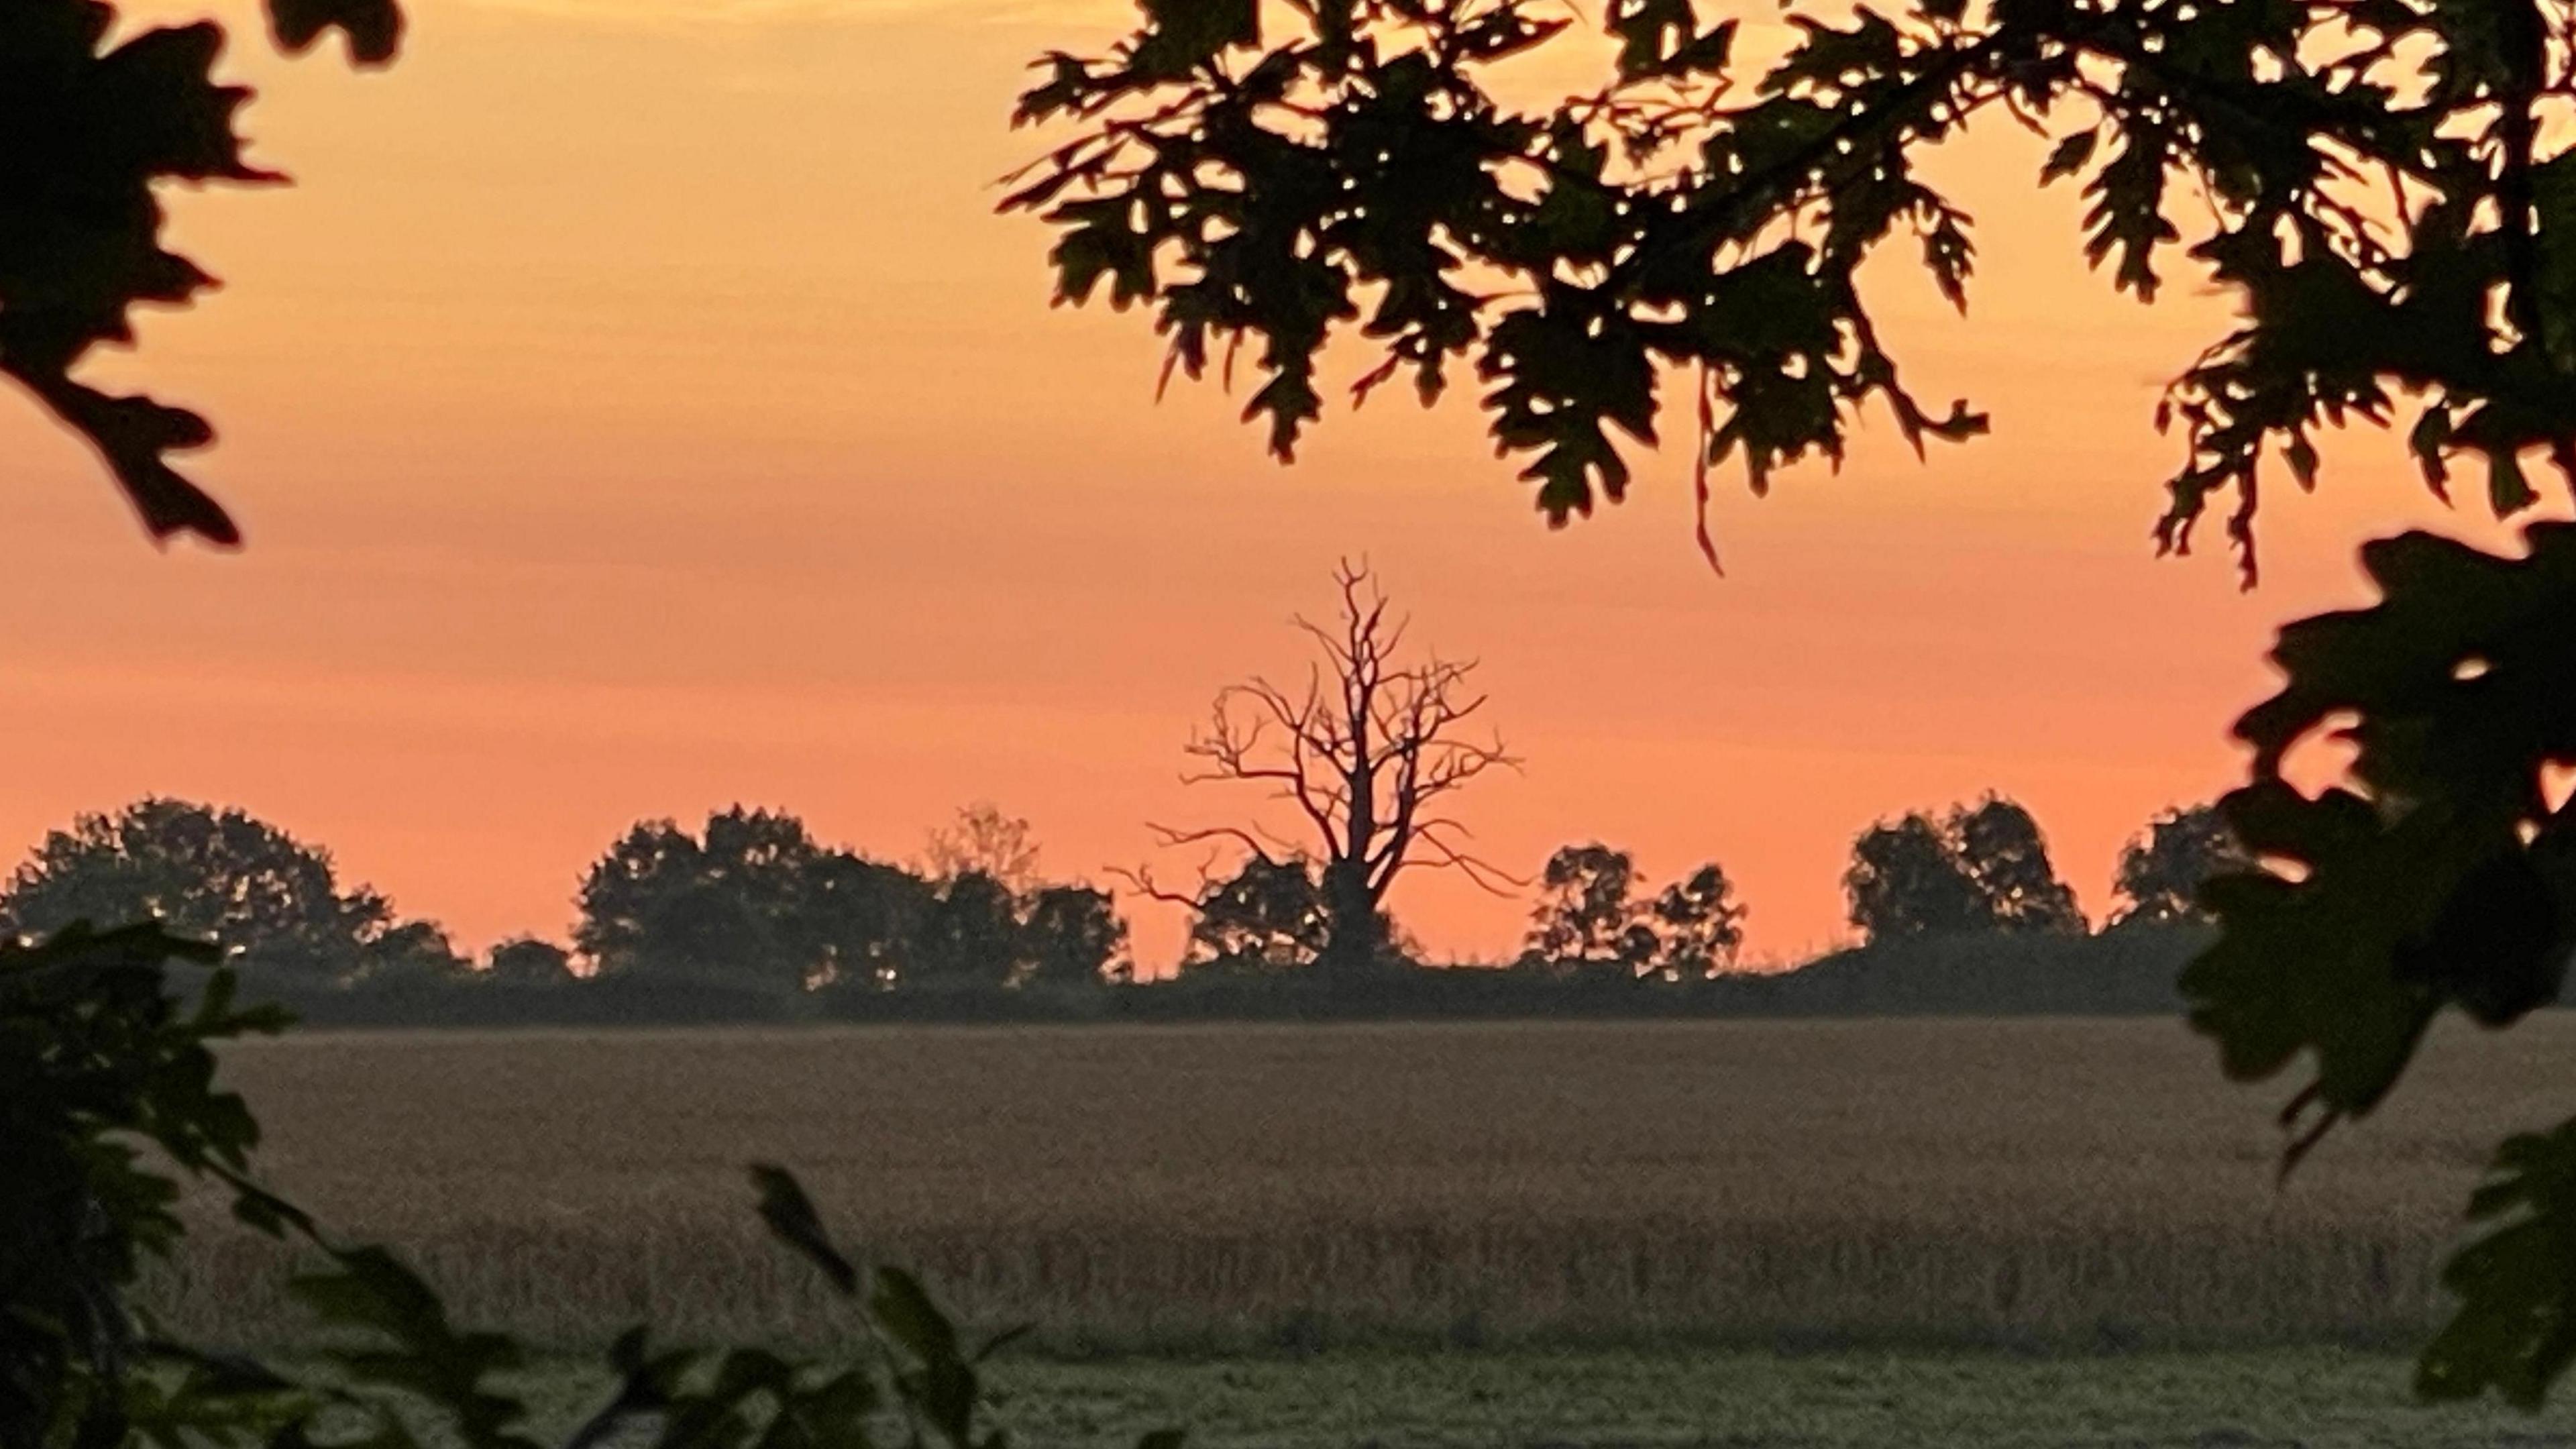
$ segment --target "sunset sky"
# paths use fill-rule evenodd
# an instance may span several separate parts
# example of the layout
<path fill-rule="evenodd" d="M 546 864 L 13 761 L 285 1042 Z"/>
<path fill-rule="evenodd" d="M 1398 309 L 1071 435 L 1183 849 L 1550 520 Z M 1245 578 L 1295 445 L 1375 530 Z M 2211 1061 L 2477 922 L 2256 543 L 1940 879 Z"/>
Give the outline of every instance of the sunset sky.
<path fill-rule="evenodd" d="M 238 40 L 226 70 L 264 89 L 245 125 L 296 188 L 174 196 L 177 239 L 228 286 L 195 310 L 154 315 L 138 352 L 92 369 L 209 412 L 225 436 L 198 468 L 247 528 L 244 553 L 150 546 L 80 446 L 20 404 L 0 410 L 12 472 L 0 519 L 21 550 L 1 579 L 1 844 L 150 792 L 238 803 L 334 850 L 344 870 L 479 947 L 515 931 L 567 932 L 579 873 L 632 820 L 746 802 L 796 810 L 825 838 L 901 859 L 961 803 L 984 798 L 1034 822 L 1050 873 L 1079 877 L 1152 858 L 1145 824 L 1239 820 L 1242 798 L 1178 784 L 1179 747 L 1217 687 L 1249 671 L 1302 671 L 1289 614 L 1326 610 L 1335 557 L 1366 553 L 1416 619 L 1416 638 L 1480 659 L 1494 719 L 1526 766 L 1461 804 L 1487 856 L 1526 874 L 1558 843 L 1599 839 L 1634 850 L 1654 882 L 1714 858 L 1741 884 L 1756 956 L 1790 957 L 1839 935 L 1847 846 L 1874 818 L 2001 789 L 2033 807 L 2088 910 L 2102 912 L 2118 847 L 2154 810 L 2221 790 L 2239 767 L 2223 728 L 2271 679 L 2260 655 L 2281 619 L 2362 599 L 2351 546 L 2404 521 L 2498 534 L 2425 498 L 2395 439 L 2357 434 L 2331 449 L 2323 493 L 2271 501 L 2265 587 L 2245 596 L 2221 553 L 2158 562 L 2147 539 L 2176 446 L 2149 423 L 2158 386 L 2225 325 L 2226 303 L 2183 286 L 2144 310 L 2083 269 L 2073 193 L 2029 194 L 2044 144 L 1995 134 L 1940 163 L 1981 222 L 1981 276 L 1966 323 L 1901 270 L 1874 277 L 1923 392 L 1989 407 L 1997 435 L 1921 464 L 1880 426 L 1839 475 L 1807 468 L 1756 502 L 1729 476 L 1714 513 L 1729 576 L 1713 579 L 1692 548 L 1684 450 L 1644 458 L 1630 503 L 1558 534 L 1541 525 L 1463 390 L 1428 416 L 1394 395 L 1331 419 L 1283 470 L 1213 385 L 1152 400 L 1158 345 L 1140 316 L 1048 308 L 1042 227 L 992 214 L 996 178 L 1038 144 L 1005 125 L 1024 62 L 1046 47 L 1096 47 L 1124 21 L 1117 6 L 1010 0 L 435 0 L 395 69 L 368 77 Z M 1500 956 L 1515 945 L 1528 905 L 1425 874 L 1397 888 L 1396 913 L 1434 951 Z M 1178 922 L 1138 908 L 1141 959 L 1168 960 Z"/>

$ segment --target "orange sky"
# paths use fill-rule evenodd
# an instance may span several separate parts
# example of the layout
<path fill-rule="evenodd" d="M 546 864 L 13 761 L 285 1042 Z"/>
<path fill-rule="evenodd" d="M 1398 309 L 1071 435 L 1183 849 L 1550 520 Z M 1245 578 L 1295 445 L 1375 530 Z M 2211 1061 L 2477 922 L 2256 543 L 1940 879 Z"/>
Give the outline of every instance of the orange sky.
<path fill-rule="evenodd" d="M 1177 786 L 1178 747 L 1214 689 L 1245 670 L 1300 667 L 1288 613 L 1324 609 L 1335 555 L 1364 550 L 1445 651 L 1479 656 L 1510 746 L 1529 763 L 1464 803 L 1488 855 L 1524 873 L 1569 839 L 1629 846 L 1656 881 L 1713 857 L 1742 885 L 1756 954 L 1783 957 L 1838 934 L 1848 841 L 1876 816 L 2002 789 L 2034 807 L 2088 909 L 2101 910 L 2118 844 L 2158 807 L 2221 789 L 2237 768 L 2223 726 L 2267 687 L 2260 653 L 2279 619 L 2359 599 L 2350 546 L 2394 522 L 2439 519 L 2392 439 L 2366 434 L 2330 451 L 2326 492 L 2272 503 L 2265 589 L 2245 598 L 2219 555 L 2158 563 L 2145 542 L 2173 450 L 2148 424 L 2157 385 L 2212 336 L 2224 307 L 2185 288 L 2143 310 L 2082 269 L 2072 194 L 2027 195 L 2038 143 L 1997 136 L 1941 163 L 1984 226 L 1975 316 L 1960 324 L 1911 276 L 1880 277 L 1894 333 L 1928 397 L 1966 393 L 1993 412 L 1998 435 L 1920 465 L 1880 427 L 1839 476 L 1807 469 L 1759 503 L 1730 486 L 1715 513 L 1731 576 L 1711 579 L 1689 542 L 1687 460 L 1647 457 L 1629 505 L 1552 535 L 1484 445 L 1466 394 L 1427 417 L 1395 397 L 1331 420 L 1285 471 L 1212 387 L 1151 401 L 1157 345 L 1138 317 L 1047 309 L 1039 227 L 990 215 L 992 180 L 1032 146 L 1003 125 L 1025 58 L 1103 37 L 1117 9 L 1015 0 L 443 0 L 419 8 L 410 54 L 379 77 L 236 45 L 229 69 L 266 87 L 247 127 L 298 188 L 176 197 L 179 240 L 230 285 L 196 310 L 153 317 L 142 354 L 96 367 L 210 412 L 226 435 L 200 468 L 249 530 L 244 554 L 151 549 L 80 449 L 21 406 L 0 410 L 13 471 L 0 522 L 22 547 L 0 586 L 11 646 L 0 659 L 0 842 L 154 791 L 240 803 L 334 849 L 345 870 L 479 946 L 515 930 L 565 931 L 579 873 L 630 820 L 746 801 L 796 809 L 825 837 L 901 858 L 959 803 L 985 797 L 1033 821 L 1060 875 L 1146 858 L 1144 822 L 1228 819 L 1229 798 Z M 1398 915 L 1436 950 L 1505 953 L 1527 908 L 1427 875 L 1398 888 Z M 1142 955 L 1168 958 L 1177 923 L 1139 911 Z"/>

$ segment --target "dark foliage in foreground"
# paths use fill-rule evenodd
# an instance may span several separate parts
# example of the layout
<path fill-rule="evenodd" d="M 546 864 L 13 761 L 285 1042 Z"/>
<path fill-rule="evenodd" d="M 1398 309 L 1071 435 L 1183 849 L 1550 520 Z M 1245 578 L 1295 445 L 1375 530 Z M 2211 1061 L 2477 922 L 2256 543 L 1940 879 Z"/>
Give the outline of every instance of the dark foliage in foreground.
<path fill-rule="evenodd" d="M 123 1444 L 265 1446 L 269 1449 L 415 1445 L 422 1430 L 468 1449 L 540 1449 L 516 1375 L 533 1360 L 517 1341 L 453 1323 L 435 1292 L 385 1247 L 344 1245 L 251 1176 L 260 1127 L 241 1096 L 215 1089 L 213 1043 L 285 1026 L 274 1008 L 237 1009 L 230 970 L 201 970 L 202 994 L 190 1010 L 174 994 L 173 970 L 214 967 L 216 950 L 149 925 L 97 934 L 79 925 L 37 945 L 0 944 L 0 1283 L 0 1443 L 15 1449 L 119 1449 Z M 759 1347 L 672 1347 L 641 1325 L 622 1333 L 605 1357 L 614 1391 L 561 1445 L 717 1449 L 898 1445 L 1001 1449 L 978 1367 L 1000 1341 L 969 1345 L 916 1279 L 891 1266 L 863 1271 L 832 1239 L 793 1176 L 775 1166 L 752 1167 L 757 1212 L 783 1246 L 810 1261 L 867 1328 L 846 1354 L 805 1362 Z M 216 1356 L 164 1338 L 130 1300 L 145 1259 L 171 1255 L 186 1231 L 174 1210 L 183 1184 L 222 1189 L 246 1228 L 309 1243 L 324 1264 L 291 1284 L 336 1344 L 318 1368 L 284 1371 L 236 1356 Z M 1176 1434 L 1145 1441 L 1169 1449 Z"/>

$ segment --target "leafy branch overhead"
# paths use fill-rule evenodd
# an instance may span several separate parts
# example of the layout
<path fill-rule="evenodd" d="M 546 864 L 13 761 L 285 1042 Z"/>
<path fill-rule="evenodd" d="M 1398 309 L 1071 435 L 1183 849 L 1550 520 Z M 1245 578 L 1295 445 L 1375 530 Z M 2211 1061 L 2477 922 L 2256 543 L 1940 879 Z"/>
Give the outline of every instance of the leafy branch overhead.
<path fill-rule="evenodd" d="M 2159 542 L 2184 550 L 2213 493 L 2234 492 L 2228 531 L 2253 575 L 2253 522 L 2267 465 L 2314 482 L 2317 429 L 2355 418 L 2402 424 L 2436 491 L 2462 454 L 2483 460 L 2499 515 L 2534 501 L 2518 455 L 2545 448 L 2565 471 L 2576 455 L 2576 155 L 2541 144 L 2544 116 L 2570 98 L 2568 4 L 2423 1 L 1922 0 L 1896 11 L 1791 5 L 1777 52 L 1682 0 L 1611 0 L 1596 22 L 1557 0 L 1144 1 L 1136 30 L 1098 53 L 1048 55 L 1016 116 L 1062 133 L 1002 203 L 1049 223 L 1060 299 L 1150 307 L 1173 369 L 1194 377 L 1249 342 L 1262 380 L 1246 406 L 1284 459 L 1325 406 L 1318 357 L 1334 334 L 1355 329 L 1376 354 L 1353 393 L 1407 374 L 1426 403 L 1472 368 L 1498 451 L 1520 458 L 1552 522 L 1623 495 L 1633 444 L 1654 442 L 1674 371 L 1698 423 L 1701 470 L 1739 456 L 1757 493 L 1784 463 L 1842 456 L 1865 405 L 1882 405 L 1909 441 L 1967 438 L 1986 424 L 1966 403 L 1932 406 L 1910 390 L 1855 280 L 1863 262 L 1894 244 L 1964 308 L 1975 258 L 1970 217 L 1916 171 L 1921 154 L 1986 115 L 2052 138 L 2040 181 L 2079 185 L 2090 204 L 2082 247 L 2118 288 L 2150 300 L 2179 263 L 2237 292 L 2244 316 L 2170 386 L 2157 416 L 2183 435 Z M 1600 25 L 1617 52 L 1599 89 L 1539 109 L 1515 108 L 1495 83 L 1505 64 Z"/>
<path fill-rule="evenodd" d="M 0 20 L 0 124 L 10 155 L 0 178 L 0 368 L 93 445 L 153 534 L 193 533 L 216 544 L 237 544 L 240 532 L 222 506 L 173 467 L 168 456 L 210 444 L 213 427 L 195 412 L 140 395 L 110 395 L 77 379 L 75 371 L 94 346 L 134 341 L 130 313 L 141 304 L 185 304 L 215 283 L 196 263 L 163 247 L 156 185 L 166 181 L 265 183 L 284 179 L 246 161 L 234 117 L 250 92 L 211 78 L 226 32 L 213 22 L 145 30 L 110 45 L 117 12 L 102 0 L 25 0 Z M 298 53 L 336 30 L 359 65 L 385 64 L 398 49 L 402 17 L 392 0 L 270 0 L 276 42 Z"/>

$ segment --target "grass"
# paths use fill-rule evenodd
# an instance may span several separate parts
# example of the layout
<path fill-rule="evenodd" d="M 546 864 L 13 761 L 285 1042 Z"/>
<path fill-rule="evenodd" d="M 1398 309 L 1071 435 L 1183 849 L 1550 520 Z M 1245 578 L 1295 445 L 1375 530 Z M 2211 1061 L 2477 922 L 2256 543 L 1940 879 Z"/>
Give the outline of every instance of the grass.
<path fill-rule="evenodd" d="M 775 1030 L 304 1036 L 232 1050 L 224 1068 L 269 1122 L 268 1176 L 349 1235 L 404 1245 L 467 1317 L 560 1343 L 590 1342 L 639 1317 L 707 1333 L 812 1341 L 840 1331 L 831 1306 L 753 1224 L 740 1164 L 767 1158 L 796 1168 L 847 1238 L 924 1267 L 971 1320 L 1033 1323 L 1051 1353 L 1638 1346 L 2139 1348 L 2411 1342 L 2438 1311 L 2431 1278 L 2484 1157 L 2503 1130 L 2548 1122 L 2576 1019 L 2554 1014 L 2503 1037 L 2444 1036 L 2389 1109 L 2331 1142 L 2280 1192 L 2270 1114 L 2287 1086 L 2248 1091 L 2219 1082 L 2208 1048 L 2169 1021 L 1899 1021 Z M 217 1231 L 155 1289 L 178 1327 L 217 1338 L 274 1345 L 301 1331 L 277 1296 L 274 1248 Z"/>
<path fill-rule="evenodd" d="M 2038 1358 L 1994 1354 L 1846 1352 L 1823 1354 L 1624 1352 L 1373 1353 L 1187 1362 L 1005 1360 L 993 1369 L 1001 1418 L 1021 1443 L 1064 1449 L 1127 1449 L 1148 1429 L 1186 1425 L 1192 1449 L 1641 1449 L 1646 1446 L 1806 1449 L 2033 1449 L 2091 1445 L 2132 1449 L 2518 1448 L 2576 1444 L 2576 1407 L 2528 1416 L 2492 1406 L 2420 1407 L 2405 1396 L 2406 1364 L 2396 1357 L 2316 1348 Z M 595 1405 L 596 1383 L 556 1370 L 532 1386 L 549 1422 L 568 1426 Z"/>
<path fill-rule="evenodd" d="M 1143 1429 L 1184 1423 L 1198 1449 L 1322 1449 L 1326 1446 L 1730 1446 L 1974 1449 L 2073 1445 L 2180 1446 L 2524 1446 L 2576 1444 L 2576 1410 L 2531 1417 L 2496 1409 L 2423 1408 L 2407 1401 L 2403 1363 L 2383 1356 L 2297 1350 L 2036 1360 L 1993 1355 L 1842 1353 L 1810 1357 L 1606 1353 L 1326 1357 L 1298 1363 L 1015 1365 L 1001 1375 L 1011 1424 L 1032 1443 L 1054 1446 L 1125 1446 Z"/>

